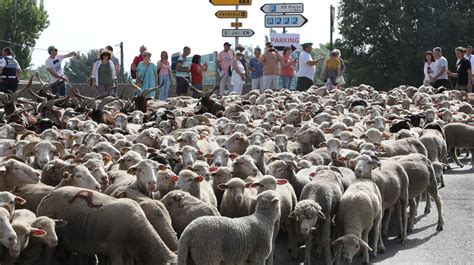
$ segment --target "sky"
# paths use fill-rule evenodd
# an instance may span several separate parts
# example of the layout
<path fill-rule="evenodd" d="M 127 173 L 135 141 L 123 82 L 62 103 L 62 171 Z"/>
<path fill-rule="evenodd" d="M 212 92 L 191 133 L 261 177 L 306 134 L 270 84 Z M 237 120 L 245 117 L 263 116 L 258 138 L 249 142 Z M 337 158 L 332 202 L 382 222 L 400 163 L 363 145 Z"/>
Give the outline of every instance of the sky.
<path fill-rule="evenodd" d="M 234 38 L 221 38 L 222 29 L 229 28 L 234 19 L 220 19 L 215 16 L 215 12 L 222 10 L 234 10 L 236 6 L 214 6 L 207 0 L 136 0 L 132 1 L 116 0 L 44 0 L 45 8 L 49 14 L 50 26 L 43 32 L 38 40 L 33 55 L 32 62 L 36 67 L 43 65 L 48 56 L 46 49 L 51 45 L 55 45 L 61 53 L 71 51 L 85 52 L 92 49 L 98 49 L 108 45 L 114 46 L 124 42 L 124 51 L 125 71 L 128 71 L 133 57 L 137 55 L 139 47 L 144 44 L 152 54 L 152 62 L 159 61 L 159 54 L 164 50 L 170 54 L 181 51 L 184 46 L 190 46 L 193 54 L 205 54 L 221 50 L 225 41 L 234 44 Z M 312 42 L 316 44 L 329 42 L 330 4 L 337 6 L 337 0 L 297 0 L 293 3 L 304 3 L 304 16 L 309 20 L 302 28 L 289 28 L 287 33 L 300 33 L 301 42 Z M 259 8 L 266 3 L 284 3 L 284 0 L 253 0 L 251 6 L 240 6 L 239 10 L 248 10 L 248 18 L 239 20 L 243 23 L 243 29 L 253 29 L 255 33 L 254 37 L 238 39 L 241 45 L 264 46 L 264 36 L 269 34 L 269 29 L 264 27 L 264 14 Z M 114 49 L 114 54 L 120 59 L 120 49 L 117 45 Z M 282 32 L 282 28 L 277 28 L 276 32 Z M 335 36 L 337 37 L 337 22 Z"/>

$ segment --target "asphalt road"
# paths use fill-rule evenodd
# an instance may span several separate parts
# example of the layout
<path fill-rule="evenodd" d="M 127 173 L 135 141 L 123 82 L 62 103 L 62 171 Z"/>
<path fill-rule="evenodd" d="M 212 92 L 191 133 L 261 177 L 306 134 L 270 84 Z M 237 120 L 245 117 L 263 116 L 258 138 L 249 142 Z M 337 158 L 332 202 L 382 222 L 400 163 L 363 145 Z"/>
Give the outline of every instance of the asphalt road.
<path fill-rule="evenodd" d="M 464 168 L 456 168 L 446 171 L 444 175 L 446 187 L 440 190 L 440 193 L 443 204 L 444 220 L 445 222 L 443 231 L 436 231 L 437 219 L 437 212 L 436 205 L 432 202 L 431 214 L 423 214 L 425 203 L 421 202 L 418 208 L 417 222 L 414 226 L 413 232 L 408 235 L 408 242 L 403 245 L 399 243 L 399 239 L 395 237 L 395 229 L 391 229 L 388 239 L 384 240 L 386 251 L 384 254 L 379 254 L 376 259 L 371 259 L 371 263 L 376 264 L 392 264 L 396 265 L 405 264 L 474 264 L 474 170 L 471 169 L 470 162 L 463 160 Z M 290 260 L 287 254 L 287 241 L 283 238 L 279 238 L 277 248 L 277 254 L 276 265 L 299 264 Z M 351 264 L 360 264 L 361 259 L 357 258 Z"/>

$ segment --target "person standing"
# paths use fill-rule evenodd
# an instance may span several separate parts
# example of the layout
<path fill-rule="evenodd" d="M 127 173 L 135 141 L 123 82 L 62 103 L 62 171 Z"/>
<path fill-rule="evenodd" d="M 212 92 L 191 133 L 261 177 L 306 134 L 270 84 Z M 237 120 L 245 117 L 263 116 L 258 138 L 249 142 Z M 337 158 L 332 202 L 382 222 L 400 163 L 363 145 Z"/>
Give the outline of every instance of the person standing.
<path fill-rule="evenodd" d="M 338 84 L 338 80 L 340 75 L 341 70 L 340 72 L 341 64 L 339 58 L 338 60 L 338 55 L 337 51 L 333 50 L 330 54 L 330 58 L 327 59 L 324 64 L 324 79 L 327 91 L 329 92 L 336 88 Z"/>
<path fill-rule="evenodd" d="M 346 67 L 345 66 L 345 62 L 341 57 L 341 52 L 339 49 L 335 49 L 333 50 L 337 52 L 337 58 L 340 62 L 340 73 L 337 87 L 340 89 L 346 84 L 345 82 L 344 75 Z"/>
<path fill-rule="evenodd" d="M 191 54 L 191 50 L 189 47 L 185 46 L 183 49 L 183 51 L 182 55 L 178 58 L 176 66 L 176 75 L 177 85 L 176 92 L 177 96 L 186 96 L 188 93 L 188 84 L 190 76 L 190 72 L 191 62 L 190 58 L 187 57 Z"/>
<path fill-rule="evenodd" d="M 201 63 L 201 56 L 199 55 L 194 55 L 192 59 L 191 72 L 191 82 L 194 87 L 199 90 L 202 91 L 203 72 L 206 72 L 208 68 L 208 65 L 206 61 L 202 66 Z M 200 95 L 195 92 L 194 91 L 192 97 L 195 98 L 200 98 Z"/>
<path fill-rule="evenodd" d="M 224 50 L 220 52 L 219 53 L 217 57 L 217 66 L 219 71 L 220 79 L 221 77 L 220 86 L 220 95 L 223 96 L 227 94 L 231 88 L 231 79 L 228 73 L 230 65 L 232 64 L 233 58 L 233 54 L 231 50 L 230 51 L 231 44 L 225 41 L 224 46 Z"/>
<path fill-rule="evenodd" d="M 260 61 L 263 65 L 263 90 L 268 89 L 277 90 L 278 86 L 279 64 L 284 61 L 280 54 L 274 49 L 272 44 L 269 41 L 266 45 L 266 49 L 264 55 L 260 59 Z"/>
<path fill-rule="evenodd" d="M 247 72 L 248 67 L 248 63 L 245 57 L 244 50 L 245 52 L 245 48 L 240 44 L 238 44 L 235 49 L 237 49 L 235 50 L 241 53 L 241 62 L 244 67 L 245 71 Z"/>
<path fill-rule="evenodd" d="M 10 47 L 5 47 L 2 51 L 2 57 L 0 60 L 0 73 L 2 81 L 0 84 L 0 92 L 9 93 L 14 93 L 18 86 L 19 79 L 21 72 L 21 68 L 19 64 L 16 59 L 12 55 L 12 51 Z"/>
<path fill-rule="evenodd" d="M 241 61 L 243 55 L 239 52 L 237 52 L 232 63 L 232 74 L 231 81 L 233 88 L 233 92 L 234 92 L 240 95 L 242 93 L 246 75 L 245 68 Z"/>
<path fill-rule="evenodd" d="M 131 71 L 130 69 L 131 77 L 134 79 L 138 78 L 137 77 L 137 68 L 138 64 L 144 60 L 143 56 L 145 51 L 148 49 L 143 45 L 142 45 L 139 50 L 139 55 L 135 56 L 135 57 L 131 65 Z"/>
<path fill-rule="evenodd" d="M 434 57 L 432 51 L 429 51 L 425 52 L 424 74 L 424 80 L 423 84 L 426 86 L 431 85 L 432 76 L 433 78 L 434 76 L 434 71 L 436 67 Z"/>
<path fill-rule="evenodd" d="M 163 101 L 167 99 L 168 98 L 169 90 L 171 82 L 171 67 L 170 63 L 168 59 L 168 54 L 166 51 L 162 51 L 161 55 L 161 59 L 157 64 L 159 80 L 160 89 L 159 94 L 159 100 Z"/>
<path fill-rule="evenodd" d="M 472 46 L 467 46 L 466 51 L 466 53 L 465 58 L 470 61 L 471 65 L 471 70 L 474 69 L 474 56 L 472 54 L 473 49 Z M 473 85 L 474 83 L 474 70 L 473 72 L 473 77 L 472 75 Z"/>
<path fill-rule="evenodd" d="M 285 89 L 290 89 L 291 91 L 291 84 L 293 79 L 295 75 L 295 65 L 296 61 L 291 59 L 291 55 L 292 51 L 290 47 L 285 47 L 283 53 L 283 61 L 281 64 L 281 69 L 280 76 L 282 80 L 283 86 L 281 86 Z"/>
<path fill-rule="evenodd" d="M 472 70 L 470 61 L 465 58 L 466 49 L 462 47 L 457 47 L 455 50 L 456 56 L 458 60 L 456 64 L 457 72 L 455 73 L 448 71 L 449 76 L 456 77 L 457 79 L 457 83 L 455 88 L 456 90 L 465 91 L 469 93 L 472 93 Z"/>
<path fill-rule="evenodd" d="M 137 69 L 137 83 L 141 83 L 140 87 L 142 91 L 143 92 L 149 89 L 155 88 L 158 81 L 157 69 L 155 64 L 151 62 L 151 58 L 152 54 L 150 52 L 146 51 L 145 51 L 143 55 L 143 61 L 138 64 Z M 155 92 L 151 92 L 149 95 L 153 98 L 155 96 Z"/>
<path fill-rule="evenodd" d="M 112 56 L 110 59 L 114 64 L 114 66 L 116 74 L 120 73 L 120 62 L 118 58 L 113 54 L 113 50 L 112 46 L 109 45 L 104 48 L 109 51 L 110 51 L 110 52 Z"/>
<path fill-rule="evenodd" d="M 255 57 L 251 59 L 249 63 L 249 67 L 251 71 L 252 87 L 251 85 L 252 90 L 261 89 L 259 90 L 263 91 L 263 65 L 260 61 L 261 55 L 261 49 L 257 47 L 257 48 L 254 49 L 254 53 Z"/>
<path fill-rule="evenodd" d="M 115 66 L 111 59 L 112 54 L 109 50 L 103 49 L 99 56 L 99 60 L 95 62 L 93 67 L 92 74 L 92 84 L 98 95 L 101 96 L 108 95 L 112 89 L 116 90 L 116 83 L 115 85 L 116 77 Z"/>
<path fill-rule="evenodd" d="M 436 62 L 435 64 L 435 68 L 433 77 L 431 79 L 434 88 L 438 88 L 442 86 L 446 88 L 451 89 L 450 88 L 447 71 L 448 71 L 448 62 L 446 58 L 442 56 L 442 49 L 439 47 L 437 47 L 433 49 L 433 55 Z"/>
<path fill-rule="evenodd" d="M 51 88 L 53 94 L 62 96 L 66 96 L 67 91 L 65 81 L 69 80 L 64 76 L 62 66 L 62 62 L 64 59 L 72 57 L 76 55 L 76 52 L 71 52 L 67 54 L 63 55 L 58 55 L 58 49 L 54 46 L 48 47 L 48 52 L 50 56 L 46 59 L 45 65 L 49 75 L 49 81 Z"/>
<path fill-rule="evenodd" d="M 304 43 L 300 46 L 302 46 L 302 51 L 299 58 L 299 69 L 297 75 L 297 91 L 305 91 L 309 89 L 313 85 L 313 81 L 315 73 L 315 65 L 324 59 L 324 56 L 314 61 L 311 54 L 312 48 L 313 43 Z"/>

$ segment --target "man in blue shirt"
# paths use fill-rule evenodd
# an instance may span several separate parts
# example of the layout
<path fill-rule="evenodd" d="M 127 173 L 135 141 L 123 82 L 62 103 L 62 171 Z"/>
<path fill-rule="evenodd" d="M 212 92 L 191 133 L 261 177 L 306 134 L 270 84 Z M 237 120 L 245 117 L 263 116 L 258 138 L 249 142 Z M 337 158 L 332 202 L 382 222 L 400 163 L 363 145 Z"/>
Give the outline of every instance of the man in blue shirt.
<path fill-rule="evenodd" d="M 254 49 L 254 53 L 255 57 L 250 60 L 249 67 L 252 73 L 251 75 L 252 81 L 252 90 L 261 89 L 259 90 L 263 91 L 263 65 L 260 61 L 261 53 L 261 49 L 257 47 L 257 48 Z"/>
<path fill-rule="evenodd" d="M 1 78 L 0 87 L 0 92 L 9 93 L 15 92 L 18 86 L 18 82 L 21 71 L 19 64 L 16 59 L 12 55 L 12 51 L 10 47 L 5 47 L 2 52 L 3 58 L 0 59 L 0 74 Z"/>

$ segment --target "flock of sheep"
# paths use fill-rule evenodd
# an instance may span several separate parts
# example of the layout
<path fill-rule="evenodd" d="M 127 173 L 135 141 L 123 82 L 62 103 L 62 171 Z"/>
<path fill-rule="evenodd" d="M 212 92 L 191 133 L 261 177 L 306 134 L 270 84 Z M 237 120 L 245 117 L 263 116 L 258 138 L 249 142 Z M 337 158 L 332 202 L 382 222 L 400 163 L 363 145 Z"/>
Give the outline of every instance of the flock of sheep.
<path fill-rule="evenodd" d="M 298 249 L 304 245 L 304 264 L 350 264 L 355 255 L 361 253 L 363 264 L 384 251 L 389 221 L 395 218 L 400 242 L 404 244 L 415 223 L 420 197 L 426 197 L 424 212 L 429 213 L 433 199 L 438 213 L 437 230 L 443 230 L 444 218 L 438 189 L 444 187 L 443 170 L 449 167 L 447 154 L 460 166 L 457 154 L 467 149 L 474 156 L 474 128 L 469 125 L 472 106 L 467 93 L 456 91 L 438 92 L 431 87 L 398 87 L 384 93 L 366 85 L 328 92 L 324 88 L 312 87 L 307 92 L 281 91 L 252 91 L 245 95 L 231 95 L 221 98 L 208 91 L 199 99 L 184 97 L 171 98 L 164 102 L 148 99 L 146 93 L 127 100 L 111 97 L 96 99 L 82 96 L 76 90 L 71 97 L 57 97 L 49 93 L 46 84 L 39 92 L 27 87 L 36 101 L 12 95 L 0 95 L 4 103 L 0 133 L 0 264 L 111 264 L 116 265 L 187 264 L 210 265 L 233 264 L 274 264 L 276 237 L 288 238 L 288 256 L 298 261 Z"/>

